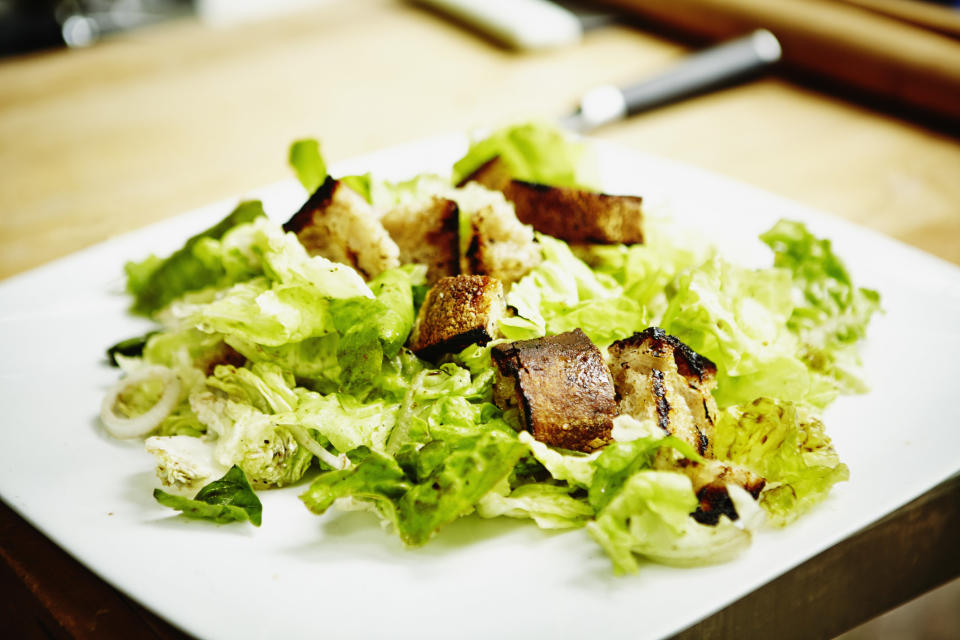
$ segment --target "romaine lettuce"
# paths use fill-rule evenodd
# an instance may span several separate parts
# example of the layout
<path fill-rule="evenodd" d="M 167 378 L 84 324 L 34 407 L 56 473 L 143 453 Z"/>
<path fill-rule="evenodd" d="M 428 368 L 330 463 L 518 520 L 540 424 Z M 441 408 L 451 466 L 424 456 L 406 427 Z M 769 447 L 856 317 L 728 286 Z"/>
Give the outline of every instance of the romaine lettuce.
<path fill-rule="evenodd" d="M 690 517 L 699 505 L 688 476 L 663 467 L 663 450 L 675 459 L 702 459 L 687 443 L 663 435 L 655 424 L 618 416 L 613 431 L 616 441 L 591 455 L 554 449 L 521 430 L 516 408 L 503 412 L 493 402 L 492 344 L 470 346 L 435 366 L 404 348 L 426 288 L 423 265 L 386 270 L 367 284 L 352 268 L 309 255 L 297 238 L 263 216 L 259 203 L 248 203 L 167 259 L 151 258 L 126 267 L 137 310 L 162 323 L 162 330 L 115 349 L 116 361 L 128 375 L 151 366 L 163 370 L 177 403 L 145 442 L 170 493 L 158 490 L 156 499 L 191 516 L 223 521 L 246 518 L 259 525 L 261 507 L 252 490 L 300 483 L 315 459 L 320 472 L 300 497 L 311 511 L 324 514 L 332 505 L 373 510 L 411 546 L 425 544 L 441 527 L 467 514 L 529 518 L 542 528 L 586 528 L 621 572 L 636 570 L 639 558 L 680 565 L 722 561 L 744 548 L 764 511 L 776 525 L 791 521 L 849 475 L 810 410 L 825 406 L 840 391 L 860 391 L 856 347 L 879 304 L 876 292 L 856 288 L 829 245 L 796 223 L 782 222 L 761 237 L 775 252 L 771 269 L 747 269 L 668 233 L 658 220 L 645 220 L 647 245 L 574 247 L 544 234 L 536 237 L 543 261 L 505 292 L 510 311 L 499 326 L 506 341 L 582 329 L 600 348 L 656 324 L 717 364 L 719 416 L 713 443 L 717 457 L 747 467 L 768 480 L 759 504 L 735 485 L 727 488 L 739 518 L 705 526 Z M 550 126 L 531 124 L 507 128 L 475 143 L 453 169 L 454 184 L 497 155 L 515 178 L 582 188 L 594 183 L 584 161 L 585 148 Z M 427 174 L 394 184 L 367 174 L 341 178 L 381 210 L 437 195 L 458 200 L 464 226 L 477 206 L 504 197 L 477 186 L 456 190 L 448 180 Z M 289 160 L 304 187 L 312 192 L 328 175 L 318 142 L 303 139 L 291 146 Z M 119 408 L 137 413 L 164 391 L 154 380 L 132 389 Z M 230 470 L 191 499 L 184 497 Z"/>
<path fill-rule="evenodd" d="M 217 240 L 236 227 L 264 216 L 262 205 L 259 201 L 249 201 L 240 204 L 222 220 L 212 227 L 188 239 L 183 247 L 164 260 L 152 255 L 140 263 L 129 262 L 125 268 L 128 277 L 127 288 L 134 297 L 133 311 L 145 315 L 150 315 L 186 293 L 222 283 L 227 274 L 216 254 Z"/>
<path fill-rule="evenodd" d="M 542 249 L 543 261 L 509 290 L 506 297 L 507 304 L 516 309 L 516 315 L 504 318 L 501 322 L 501 330 L 508 339 L 523 339 L 558 333 L 580 327 L 601 349 L 617 339 L 628 336 L 649 326 L 649 315 L 646 309 L 634 299 L 624 294 L 624 290 L 612 276 L 591 270 L 584 262 L 574 255 L 567 243 L 545 235 L 537 235 Z"/>
<path fill-rule="evenodd" d="M 161 504 L 180 511 L 188 518 L 210 520 L 220 524 L 246 520 L 259 528 L 262 517 L 262 505 L 240 468 L 234 465 L 222 478 L 203 487 L 193 499 L 170 494 L 160 489 L 154 489 L 154 497 Z"/>
<path fill-rule="evenodd" d="M 544 122 L 537 122 L 505 127 L 472 144 L 464 157 L 454 164 L 452 182 L 458 184 L 483 164 L 495 157 L 499 157 L 505 164 L 512 177 L 522 180 L 560 186 L 590 188 L 598 182 L 594 169 L 587 156 L 587 148 L 583 143 L 572 140 L 567 134 L 555 126 Z"/>
<path fill-rule="evenodd" d="M 752 498 L 737 486 L 728 489 L 743 526 L 738 526 L 723 515 L 716 526 L 701 525 L 690 517 L 698 502 L 689 479 L 683 474 L 668 471 L 642 470 L 630 475 L 609 502 L 599 511 L 595 520 L 586 525 L 587 531 L 609 555 L 617 573 L 632 573 L 638 569 L 636 554 L 664 564 L 687 566 L 722 562 L 730 559 L 749 546 L 753 530 L 759 522 Z"/>
<path fill-rule="evenodd" d="M 593 518 L 594 511 L 586 501 L 571 496 L 572 487 L 545 483 L 522 484 L 511 491 L 508 483 L 504 482 L 486 495 L 476 504 L 477 514 L 484 518 L 492 518 L 502 516 L 517 518 L 531 518 L 541 529 L 561 529 L 582 527 Z"/>
<path fill-rule="evenodd" d="M 782 220 L 759 237 L 774 251 L 774 266 L 791 271 L 797 301 L 786 324 L 800 339 L 802 358 L 811 370 L 834 381 L 842 393 L 865 392 L 866 386 L 860 378 L 858 344 L 864 338 L 871 317 L 880 307 L 879 294 L 874 290 L 855 287 L 845 266 L 833 252 L 830 240 L 814 237 L 802 223 Z"/>
<path fill-rule="evenodd" d="M 477 503 L 509 474 L 527 449 L 515 437 L 501 430 L 491 429 L 479 435 L 463 438 L 455 442 L 434 441 L 418 449 L 409 447 L 398 453 L 395 458 L 373 451 L 362 452 L 362 459 L 352 469 L 328 472 L 318 477 L 300 497 L 311 511 L 322 515 L 337 499 L 348 498 L 373 504 L 380 516 L 394 528 L 406 544 L 416 546 L 424 544 L 442 526 L 473 511 Z"/>
<path fill-rule="evenodd" d="M 768 481 L 760 499 L 760 504 L 767 512 L 771 522 L 781 526 L 792 521 L 814 504 L 823 499 L 835 483 L 849 479 L 849 470 L 839 459 L 820 421 L 810 416 L 805 416 L 803 410 L 791 404 L 761 397 L 744 407 L 732 407 L 723 412 L 717 422 L 714 439 L 715 454 L 718 458 L 732 461 L 756 472 Z"/>

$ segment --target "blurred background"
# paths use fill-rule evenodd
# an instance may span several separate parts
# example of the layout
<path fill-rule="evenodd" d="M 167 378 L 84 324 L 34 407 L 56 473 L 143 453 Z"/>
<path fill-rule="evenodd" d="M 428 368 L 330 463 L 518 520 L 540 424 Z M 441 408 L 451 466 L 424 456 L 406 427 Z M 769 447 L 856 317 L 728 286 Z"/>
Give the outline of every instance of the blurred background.
<path fill-rule="evenodd" d="M 10 55 L 59 46 L 84 47 L 117 33 L 150 25 L 167 20 L 193 15 L 210 24 L 221 24 L 258 19 L 329 3 L 336 0 L 275 0 L 268 2 L 253 0 L 0 0 L 0 55 Z M 957 0 L 843 0 L 849 3 L 946 33 L 957 35 L 957 21 L 949 19 L 937 6 L 955 10 L 960 4 Z M 576 12 L 592 14 L 588 27 L 597 26 L 605 22 L 612 12 L 595 8 L 598 3 L 572 0 L 558 0 L 554 3 Z M 422 4 L 447 7 L 463 16 L 465 6 L 491 4 L 480 2 L 428 2 Z"/>
<path fill-rule="evenodd" d="M 123 232 L 286 177 L 285 148 L 295 137 L 318 136 L 334 160 L 417 138 L 528 118 L 574 116 L 597 136 L 726 175 L 846 218 L 960 264 L 960 14 L 956 2 L 908 0 L 624 0 L 548 3 L 543 0 L 351 0 L 0 0 L 0 249 L 0 278 L 11 276 Z M 960 582 L 953 581 L 845 633 L 844 638 L 960 638 Z M 49 595 L 41 536 L 28 526 L 7 525 L 3 530 L 4 559 L 39 601 L 67 608 L 54 615 L 84 615 Z M 705 58 L 678 74 L 689 55 L 760 29 L 769 29 L 779 42 L 752 42 L 750 49 Z M 960 511 L 955 480 L 944 504 Z M 874 605 L 872 616 L 902 601 Z M 928 589 L 945 581 L 939 578 L 920 582 Z"/>

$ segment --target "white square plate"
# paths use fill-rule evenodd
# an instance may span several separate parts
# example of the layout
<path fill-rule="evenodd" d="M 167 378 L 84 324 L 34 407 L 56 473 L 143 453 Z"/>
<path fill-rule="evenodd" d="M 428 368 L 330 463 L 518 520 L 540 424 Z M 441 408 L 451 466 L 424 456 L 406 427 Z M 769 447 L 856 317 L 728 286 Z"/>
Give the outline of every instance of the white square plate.
<path fill-rule="evenodd" d="M 668 204 L 679 224 L 698 228 L 729 254 L 749 262 L 769 263 L 769 253 L 755 237 L 782 216 L 805 221 L 814 233 L 831 238 L 859 285 L 880 289 L 885 313 L 874 319 L 864 354 L 871 394 L 839 399 L 826 414 L 827 428 L 852 475 L 824 503 L 785 530 L 763 530 L 746 553 L 728 564 L 692 569 L 644 565 L 636 576 L 614 577 L 608 559 L 583 531 L 547 534 L 526 521 L 463 519 L 447 527 L 423 549 L 408 550 L 364 513 L 311 515 L 297 499 L 301 486 L 263 493 L 263 527 L 187 521 L 154 502 L 152 460 L 139 443 L 117 442 L 104 435 L 96 418 L 103 393 L 119 376 L 103 359 L 104 347 L 148 329 L 146 321 L 127 315 L 121 268 L 125 260 L 169 251 L 228 212 L 236 201 L 220 203 L 118 238 L 0 283 L 0 405 L 3 409 L 0 494 L 11 507 L 100 576 L 182 629 L 201 638 L 320 637 L 657 637 L 679 631 L 732 602 L 935 486 L 960 470 L 960 404 L 955 399 L 960 362 L 960 269 L 866 230 L 724 178 L 617 147 L 597 145 L 606 190 L 637 193 Z M 425 170 L 445 172 L 466 147 L 466 138 L 454 135 L 383 151 L 335 167 L 334 175 L 367 171 L 397 179 Z M 287 219 L 306 196 L 292 180 L 257 192 L 273 217 Z"/>

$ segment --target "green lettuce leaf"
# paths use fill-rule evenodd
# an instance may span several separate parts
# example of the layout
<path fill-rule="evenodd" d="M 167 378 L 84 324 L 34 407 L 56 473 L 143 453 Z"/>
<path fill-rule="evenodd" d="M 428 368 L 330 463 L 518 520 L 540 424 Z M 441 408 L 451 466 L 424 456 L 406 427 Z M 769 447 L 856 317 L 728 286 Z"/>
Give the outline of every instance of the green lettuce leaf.
<path fill-rule="evenodd" d="M 689 444 L 671 436 L 660 438 L 640 438 L 627 442 L 615 442 L 604 447 L 594 464 L 595 470 L 590 482 L 588 494 L 589 502 L 598 512 L 605 508 L 621 489 L 631 476 L 640 471 L 652 468 L 654 459 L 661 447 L 670 447 L 681 453 L 686 458 L 697 461 L 702 459 Z"/>
<path fill-rule="evenodd" d="M 355 298 L 334 301 L 330 308 L 333 323 L 340 335 L 337 351 L 337 357 L 341 371 L 341 389 L 356 394 L 372 387 L 382 371 L 384 357 L 391 358 L 395 356 L 406 341 L 414 323 L 414 314 L 412 286 L 422 281 L 423 269 L 409 266 L 385 271 L 369 283 L 375 299 Z"/>
<path fill-rule="evenodd" d="M 690 517 L 698 503 L 689 478 L 681 473 L 668 471 L 640 470 L 627 477 L 618 490 L 598 513 L 596 519 L 586 525 L 587 531 L 607 553 L 617 573 L 632 573 L 638 569 L 636 554 L 657 562 L 679 566 L 690 566 L 727 561 L 749 546 L 753 530 L 759 523 L 756 507 L 750 495 L 734 486 L 729 492 L 744 528 L 738 526 L 723 515 L 716 526 L 701 525 Z"/>
<path fill-rule="evenodd" d="M 516 179 L 553 185 L 593 189 L 598 180 L 588 159 L 585 145 L 572 139 L 556 126 L 542 122 L 509 126 L 496 131 L 487 137 L 471 144 L 465 156 L 454 164 L 452 182 L 458 184 L 482 165 L 497 156 L 505 163 L 511 175 Z"/>
<path fill-rule="evenodd" d="M 617 339 L 628 336 L 649 326 L 649 315 L 644 307 L 625 293 L 619 283 L 609 275 L 594 271 L 575 255 L 565 242 L 545 235 L 538 235 L 544 259 L 537 267 L 512 286 L 506 297 L 507 304 L 516 309 L 516 315 L 505 317 L 500 326 L 502 333 L 510 340 L 525 339 L 581 328 L 601 350 Z"/>
<path fill-rule="evenodd" d="M 300 396 L 292 387 L 293 379 L 272 367 L 254 365 L 255 370 L 225 366 L 217 367 L 214 375 L 207 380 L 207 390 L 191 393 L 190 404 L 199 419 L 216 438 L 213 442 L 215 459 L 220 465 L 238 465 L 254 485 L 260 487 L 279 487 L 295 483 L 304 475 L 313 458 L 313 454 L 298 442 L 296 435 L 285 423 L 299 424 L 292 418 L 302 402 Z"/>
<path fill-rule="evenodd" d="M 293 142 L 289 150 L 288 161 L 303 186 L 309 193 L 313 193 L 325 181 L 327 173 L 326 165 L 321 153 L 319 141 L 313 139 L 304 139 Z"/>
<path fill-rule="evenodd" d="M 300 402 L 295 389 L 296 385 L 294 377 L 287 371 L 271 363 L 252 363 L 247 367 L 238 367 L 230 365 L 220 365 L 215 368 L 213 375 L 206 379 L 206 386 L 211 389 L 217 389 L 235 401 L 250 405 L 261 413 L 274 414 L 294 411 Z"/>
<path fill-rule="evenodd" d="M 550 474 L 554 479 L 566 482 L 573 486 L 586 489 L 591 486 L 596 468 L 596 461 L 600 453 L 584 454 L 576 452 L 562 452 L 552 448 L 537 440 L 529 432 L 523 431 L 518 434 L 520 441 L 527 445 L 531 454 Z"/>
<path fill-rule="evenodd" d="M 323 473 L 300 497 L 311 511 L 322 515 L 337 499 L 346 498 L 371 504 L 385 521 L 391 524 L 406 544 L 416 546 L 424 544 L 442 526 L 472 511 L 481 499 L 507 476 L 526 451 L 526 447 L 509 434 L 499 430 L 490 430 L 479 435 L 463 438 L 456 442 L 434 441 L 420 448 L 408 446 L 394 458 L 374 451 L 363 452 L 363 458 L 351 469 Z"/>
<path fill-rule="evenodd" d="M 738 463 L 766 478 L 767 484 L 760 498 L 760 503 L 767 513 L 771 522 L 781 526 L 789 523 L 826 496 L 835 483 L 849 479 L 849 470 L 839 459 L 820 421 L 806 415 L 794 405 L 765 398 L 761 398 L 743 407 L 732 407 L 723 412 L 717 422 L 714 438 L 714 450 L 717 458 Z"/>
<path fill-rule="evenodd" d="M 680 273 L 703 262 L 707 258 L 689 237 L 679 238 L 672 237 L 674 232 L 661 220 L 652 216 L 645 220 L 645 243 L 630 245 L 593 245 L 577 248 L 578 256 L 596 272 L 612 277 L 622 287 L 623 295 L 648 311 L 647 315 L 652 318 L 660 317 L 666 309 L 668 298 L 668 286 Z"/>
<path fill-rule="evenodd" d="M 531 518 L 541 529 L 558 529 L 582 527 L 593 518 L 594 511 L 586 501 L 572 497 L 570 487 L 545 483 L 533 483 L 521 485 L 511 491 L 508 484 L 504 482 L 497 488 L 486 494 L 477 504 L 477 514 L 484 518 L 492 518 L 502 516 L 517 518 Z"/>
<path fill-rule="evenodd" d="M 204 304 L 184 304 L 177 311 L 185 324 L 196 327 L 205 332 L 226 335 L 251 343 L 274 347 L 328 334 L 335 330 L 329 310 L 329 299 L 313 286 L 302 284 L 275 284 L 262 276 L 251 280 L 233 285 L 214 301 Z"/>
<path fill-rule="evenodd" d="M 153 495 L 159 503 L 182 512 L 187 518 L 210 520 L 220 524 L 238 521 L 248 521 L 258 528 L 261 524 L 262 505 L 240 467 L 234 466 L 222 478 L 203 487 L 193 499 L 170 494 L 160 489 L 155 489 Z"/>
<path fill-rule="evenodd" d="M 209 241 L 221 239 L 229 230 L 264 216 L 262 205 L 258 200 L 242 203 L 220 222 L 203 232 L 188 239 L 184 246 L 164 260 L 152 256 L 139 263 L 128 263 L 125 268 L 128 277 L 127 288 L 134 297 L 133 311 L 143 315 L 151 315 L 186 293 L 216 285 L 222 281 L 227 272 L 216 256 L 209 251 Z"/>
<path fill-rule="evenodd" d="M 775 252 L 774 266 L 790 270 L 798 299 L 786 324 L 800 339 L 803 359 L 811 370 L 836 382 L 841 392 L 865 392 L 867 387 L 860 378 L 858 344 L 864 337 L 872 315 L 880 309 L 880 295 L 874 290 L 855 287 L 845 266 L 832 250 L 830 240 L 818 238 L 811 234 L 802 223 L 782 220 L 759 237 Z"/>
<path fill-rule="evenodd" d="M 302 391 L 299 404 L 293 416 L 289 418 L 292 423 L 314 430 L 328 440 L 338 452 L 346 453 L 363 446 L 376 451 L 383 451 L 397 420 L 398 404 L 380 400 L 374 401 L 361 401 L 350 395 L 334 393 L 326 395 Z"/>
<path fill-rule="evenodd" d="M 790 273 L 781 269 L 747 269 L 714 256 L 697 267 L 683 272 L 669 285 L 672 291 L 667 308 L 660 321 L 660 327 L 717 364 L 718 385 L 714 395 L 720 407 L 744 403 L 764 395 L 823 406 L 835 395 L 830 387 L 825 388 L 814 379 L 799 355 L 800 349 L 797 337 L 785 327 L 793 309 Z"/>
<path fill-rule="evenodd" d="M 422 200 L 425 196 L 448 192 L 451 186 L 448 180 L 432 174 L 420 174 L 409 179 L 395 182 L 376 177 L 369 173 L 359 175 L 345 176 L 339 179 L 362 196 L 379 210 L 387 210 L 399 206 Z"/>

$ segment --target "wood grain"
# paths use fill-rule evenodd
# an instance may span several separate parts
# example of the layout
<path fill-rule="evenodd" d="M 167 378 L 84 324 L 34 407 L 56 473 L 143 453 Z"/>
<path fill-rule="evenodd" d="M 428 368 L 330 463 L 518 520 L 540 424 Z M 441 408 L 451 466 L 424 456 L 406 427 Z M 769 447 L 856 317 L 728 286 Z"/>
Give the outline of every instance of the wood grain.
<path fill-rule="evenodd" d="M 290 176 L 285 164 L 286 147 L 294 137 L 321 136 L 327 156 L 334 160 L 415 138 L 537 115 L 552 116 L 565 112 L 586 89 L 600 82 L 627 82 L 663 68 L 684 51 L 680 46 L 628 28 L 612 28 L 590 33 L 581 47 L 537 54 L 515 54 L 500 50 L 429 13 L 392 1 L 341 2 L 327 9 L 262 24 L 211 31 L 189 21 L 128 35 L 88 50 L 54 52 L 0 62 L 0 270 L 0 277 L 11 275 L 128 230 Z M 598 132 L 598 136 L 717 171 L 881 230 L 960 263 L 960 180 L 960 148 L 956 140 L 911 123 L 772 78 L 679 104 Z"/>
<path fill-rule="evenodd" d="M 960 14 L 955 9 L 947 7 L 914 0 L 840 0 L 840 1 L 934 31 L 956 38 L 960 38 Z"/>
<path fill-rule="evenodd" d="M 108 585 L 35 530 L 4 503 L 0 501 L 0 594 L 0 638 L 45 639 L 143 638 L 153 640 L 189 640 L 187 636 Z"/>
<path fill-rule="evenodd" d="M 955 542 L 960 526 L 960 478 L 955 477 L 873 525 L 833 547 L 712 616 L 675 636 L 675 640 L 694 640 L 700 638 L 760 639 L 775 636 L 780 640 L 830 638 L 960 575 L 960 549 Z M 907 637 L 926 637 L 919 631 Z"/>
<path fill-rule="evenodd" d="M 955 125 L 960 122 L 960 43 L 951 38 L 888 16 L 830 0 L 617 0 L 607 0 L 610 4 L 649 19 L 661 21 L 674 28 L 714 39 L 732 38 L 759 28 L 769 29 L 778 37 L 783 49 L 783 65 L 816 75 L 838 84 L 857 88 L 946 118 Z"/>

